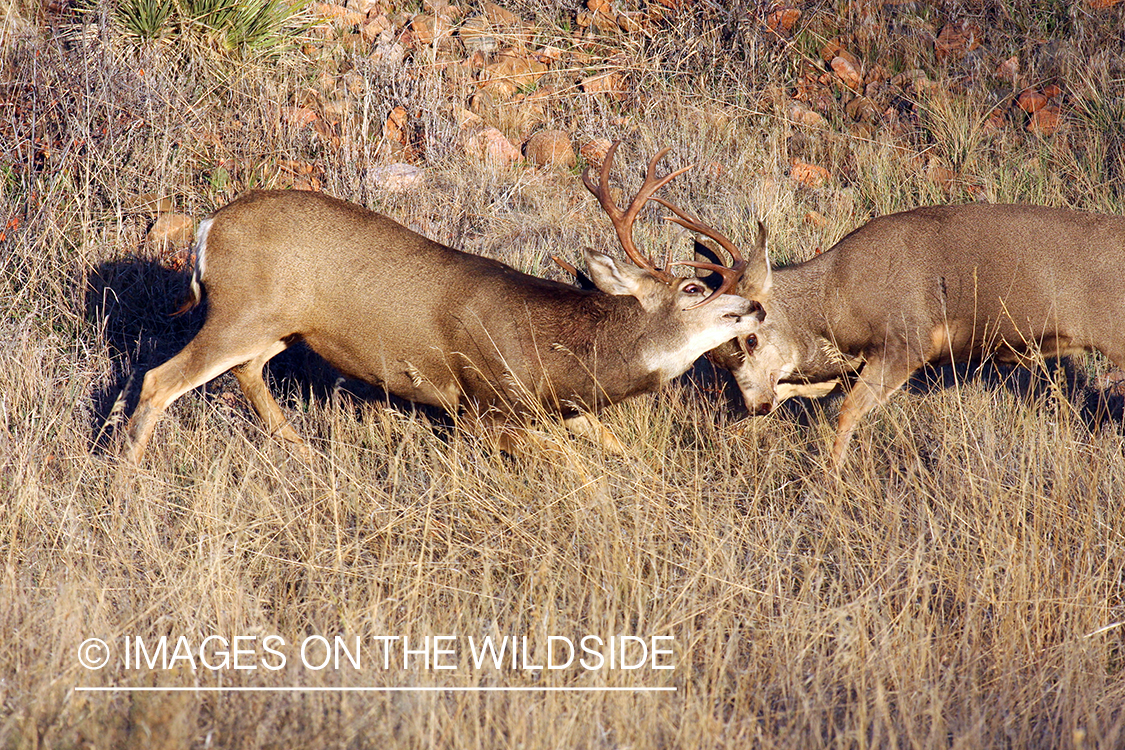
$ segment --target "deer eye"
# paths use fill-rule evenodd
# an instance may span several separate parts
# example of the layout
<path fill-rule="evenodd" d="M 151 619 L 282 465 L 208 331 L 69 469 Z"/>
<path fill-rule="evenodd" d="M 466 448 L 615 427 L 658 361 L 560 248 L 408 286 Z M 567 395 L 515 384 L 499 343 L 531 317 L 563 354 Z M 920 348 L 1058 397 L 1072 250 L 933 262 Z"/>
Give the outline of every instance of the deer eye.
<path fill-rule="evenodd" d="M 706 288 L 701 284 L 692 282 L 683 287 L 682 291 L 687 294 L 692 295 L 698 295 L 706 293 Z"/>
<path fill-rule="evenodd" d="M 758 340 L 756 334 L 748 334 L 743 341 L 743 348 L 747 357 L 754 352 L 758 345 Z"/>

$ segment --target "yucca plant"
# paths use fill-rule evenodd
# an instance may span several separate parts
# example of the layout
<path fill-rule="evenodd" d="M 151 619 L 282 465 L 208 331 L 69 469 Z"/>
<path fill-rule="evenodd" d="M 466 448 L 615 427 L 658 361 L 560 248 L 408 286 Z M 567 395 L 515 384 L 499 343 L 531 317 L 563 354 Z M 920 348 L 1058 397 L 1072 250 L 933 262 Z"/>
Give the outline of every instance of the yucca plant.
<path fill-rule="evenodd" d="M 307 26 L 296 19 L 305 3 L 301 0 L 119 0 L 114 9 L 114 16 L 126 36 L 143 43 L 165 38 L 174 39 L 188 44 L 199 43 L 237 57 L 255 57 L 277 53 Z"/>
<path fill-rule="evenodd" d="M 141 42 L 151 42 L 171 32 L 174 9 L 173 0 L 122 0 L 115 7 L 115 17 L 125 34 Z"/>
<path fill-rule="evenodd" d="M 226 49 L 231 52 L 239 52 L 253 56 L 272 54 L 288 44 L 304 26 L 294 22 L 294 16 L 300 11 L 300 6 L 292 0 L 265 0 L 258 2 L 234 2 L 229 11 L 221 16 L 223 37 Z"/>

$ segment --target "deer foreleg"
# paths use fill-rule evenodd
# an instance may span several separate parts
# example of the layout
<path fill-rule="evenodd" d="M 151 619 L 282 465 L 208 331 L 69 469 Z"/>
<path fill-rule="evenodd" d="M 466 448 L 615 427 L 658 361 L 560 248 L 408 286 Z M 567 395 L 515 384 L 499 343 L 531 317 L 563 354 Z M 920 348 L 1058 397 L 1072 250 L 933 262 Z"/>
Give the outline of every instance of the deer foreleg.
<path fill-rule="evenodd" d="M 583 413 L 578 415 L 564 419 L 564 424 L 570 432 L 584 437 L 600 445 L 605 452 L 612 455 L 619 456 L 624 455 L 624 448 L 616 436 L 597 419 L 593 414 Z"/>
<path fill-rule="evenodd" d="M 832 451 L 833 462 L 837 470 L 842 466 L 847 449 L 859 420 L 875 407 L 886 402 L 894 392 L 901 388 L 909 378 L 923 363 L 913 361 L 903 351 L 900 355 L 887 351 L 868 358 L 856 382 L 842 404 L 839 415 L 835 442 Z"/>

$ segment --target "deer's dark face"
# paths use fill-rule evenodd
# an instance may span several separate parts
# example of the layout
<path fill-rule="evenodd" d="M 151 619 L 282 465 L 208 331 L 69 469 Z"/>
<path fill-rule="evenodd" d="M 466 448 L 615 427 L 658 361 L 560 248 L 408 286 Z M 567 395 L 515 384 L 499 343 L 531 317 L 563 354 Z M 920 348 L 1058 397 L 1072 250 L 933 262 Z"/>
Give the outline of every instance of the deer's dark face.
<path fill-rule="evenodd" d="M 708 352 L 708 357 L 713 363 L 730 371 L 735 379 L 747 410 L 752 415 L 770 414 L 781 400 L 778 388 L 779 381 L 793 372 L 797 365 L 797 358 L 784 350 L 775 328 L 768 317 L 757 332 L 729 340 Z"/>

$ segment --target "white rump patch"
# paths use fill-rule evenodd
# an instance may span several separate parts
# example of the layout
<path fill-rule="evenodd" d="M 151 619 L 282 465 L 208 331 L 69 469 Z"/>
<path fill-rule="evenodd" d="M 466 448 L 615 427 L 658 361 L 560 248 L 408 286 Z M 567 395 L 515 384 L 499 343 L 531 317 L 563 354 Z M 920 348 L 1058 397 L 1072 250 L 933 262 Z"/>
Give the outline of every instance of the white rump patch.
<path fill-rule="evenodd" d="M 212 216 L 200 222 L 198 229 L 193 249 L 196 257 L 196 275 L 202 279 L 205 268 L 205 264 L 207 241 L 208 236 L 214 220 Z"/>

